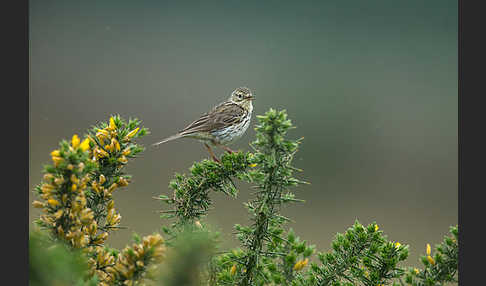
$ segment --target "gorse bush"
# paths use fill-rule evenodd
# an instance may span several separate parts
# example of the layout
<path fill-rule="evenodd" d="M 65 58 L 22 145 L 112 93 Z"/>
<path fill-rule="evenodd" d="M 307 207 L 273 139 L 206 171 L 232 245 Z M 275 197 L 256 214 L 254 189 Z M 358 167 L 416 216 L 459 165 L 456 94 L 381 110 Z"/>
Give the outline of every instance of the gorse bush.
<path fill-rule="evenodd" d="M 426 255 L 422 256 L 421 260 L 425 268 L 420 270 L 416 268 L 409 269 L 406 279 L 407 284 L 410 284 L 414 286 L 422 286 L 441 285 L 448 282 L 452 282 L 457 283 L 458 253 L 458 228 L 456 226 L 450 228 L 451 235 L 444 238 L 443 242 L 435 247 L 434 253 L 432 251 L 431 246 L 427 243 L 426 251 Z"/>
<path fill-rule="evenodd" d="M 65 243 L 53 243 L 45 233 L 37 231 L 33 231 L 29 237 L 29 285 L 33 286 L 52 285 L 72 285 L 97 286 L 97 278 L 93 276 L 87 279 L 86 274 L 88 270 L 87 259 L 79 250 L 70 250 Z"/>
<path fill-rule="evenodd" d="M 117 212 L 112 195 L 117 189 L 127 186 L 130 182 L 130 176 L 123 173 L 123 169 L 130 159 L 134 157 L 144 149 L 132 141 L 148 133 L 148 129 L 139 126 L 140 122 L 136 119 L 126 122 L 118 116 L 112 116 L 108 123 L 102 123 L 92 128 L 82 141 L 76 134 L 72 137 L 71 142 L 61 141 L 58 149 L 51 152 L 52 165 L 46 165 L 43 182 L 34 189 L 42 200 L 33 202 L 34 207 L 41 208 L 44 214 L 35 222 L 48 232 L 52 241 L 64 243 L 74 250 L 80 250 L 85 254 L 89 268 L 88 277 L 96 276 L 100 285 L 131 285 L 135 282 L 140 281 L 150 272 L 150 265 L 160 261 L 165 250 L 162 237 L 158 234 L 147 236 L 121 251 L 107 247 L 105 243 L 110 233 L 120 228 L 121 215 Z"/>
<path fill-rule="evenodd" d="M 291 220 L 281 214 L 281 208 L 290 203 L 303 203 L 292 193 L 292 189 L 307 183 L 294 177 L 294 173 L 303 171 L 291 165 L 302 139 L 294 140 L 287 138 L 287 132 L 294 127 L 285 112 L 271 109 L 262 116 L 257 116 L 256 138 L 250 145 L 253 152 L 238 152 L 222 155 L 220 162 L 205 160 L 195 163 L 186 174 L 176 174 L 169 186 L 173 193 L 155 198 L 165 203 L 161 211 L 164 224 L 161 229 L 165 238 L 156 233 L 142 238 L 135 234 L 133 244 L 122 250 L 111 248 L 105 243 L 109 234 L 121 228 L 121 216 L 115 208 L 113 194 L 117 189 L 127 186 L 131 181 L 130 175 L 124 173 L 124 166 L 145 149 L 134 141 L 148 133 L 138 120 L 132 119 L 127 122 L 118 116 L 112 116 L 108 122 L 92 127 L 82 140 L 75 134 L 69 142 L 64 140 L 51 154 L 53 164 L 46 166 L 43 182 L 34 190 L 41 199 L 33 202 L 34 206 L 42 209 L 43 213 L 35 223 L 46 232 L 40 244 L 37 231 L 31 233 L 30 264 L 32 285 L 62 285 L 332 285 L 442 285 L 446 283 L 457 283 L 458 247 L 458 226 L 451 227 L 451 235 L 433 250 L 429 244 L 422 259 L 423 267 L 406 269 L 399 264 L 407 259 L 409 247 L 388 239 L 375 222 L 365 226 L 357 221 L 343 233 L 338 233 L 331 245 L 331 250 L 325 253 L 317 252 L 315 246 L 300 238 L 285 224 Z M 252 199 L 244 204 L 250 219 L 250 225 L 235 224 L 235 234 L 240 244 L 236 249 L 219 249 L 219 234 L 203 221 L 213 207 L 211 198 L 212 192 L 219 192 L 231 197 L 237 197 L 236 180 L 251 184 Z M 67 261 L 61 267 L 49 262 L 53 259 Z"/>

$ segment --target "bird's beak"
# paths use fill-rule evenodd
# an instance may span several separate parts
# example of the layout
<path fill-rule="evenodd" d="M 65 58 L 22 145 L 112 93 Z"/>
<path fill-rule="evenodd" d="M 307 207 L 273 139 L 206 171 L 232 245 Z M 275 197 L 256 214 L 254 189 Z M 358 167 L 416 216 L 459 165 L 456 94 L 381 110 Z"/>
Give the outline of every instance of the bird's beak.
<path fill-rule="evenodd" d="M 253 96 L 251 96 L 246 99 L 255 100 L 255 97 Z"/>

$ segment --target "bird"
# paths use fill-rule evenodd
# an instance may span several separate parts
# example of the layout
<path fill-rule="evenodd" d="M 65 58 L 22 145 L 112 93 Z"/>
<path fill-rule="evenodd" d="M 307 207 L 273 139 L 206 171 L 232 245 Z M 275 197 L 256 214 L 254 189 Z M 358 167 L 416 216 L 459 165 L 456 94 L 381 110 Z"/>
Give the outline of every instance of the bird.
<path fill-rule="evenodd" d="M 250 124 L 253 108 L 253 101 L 255 97 L 250 89 L 246 87 L 238 87 L 233 91 L 228 99 L 215 106 L 208 112 L 204 114 L 181 130 L 173 135 L 153 144 L 155 146 L 177 139 L 186 137 L 196 139 L 203 143 L 212 158 L 216 162 L 221 162 L 214 153 L 210 145 L 219 147 L 230 153 L 235 152 L 226 145 L 231 144 L 244 135 Z"/>

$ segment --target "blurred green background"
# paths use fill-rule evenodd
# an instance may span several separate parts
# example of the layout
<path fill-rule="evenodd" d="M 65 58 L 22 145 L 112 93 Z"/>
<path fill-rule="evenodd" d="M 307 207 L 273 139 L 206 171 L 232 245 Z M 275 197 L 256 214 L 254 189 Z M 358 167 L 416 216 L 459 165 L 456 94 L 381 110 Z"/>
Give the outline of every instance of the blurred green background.
<path fill-rule="evenodd" d="M 122 215 L 122 224 L 130 228 L 113 233 L 109 240 L 112 246 L 121 247 L 128 243 L 133 231 L 145 235 L 159 230 L 167 222 L 159 218 L 160 203 L 151 198 L 160 194 L 169 194 L 168 183 L 175 172 L 186 172 L 193 161 L 209 157 L 201 143 L 188 139 L 174 141 L 154 148 L 149 145 L 174 133 L 227 97 L 237 86 L 248 86 L 256 93 L 255 114 L 261 114 L 270 108 L 286 109 L 297 128 L 288 135 L 293 138 L 305 137 L 294 163 L 305 171 L 297 176 L 313 184 L 295 190 L 296 194 L 307 201 L 282 210 L 297 222 L 290 224 L 301 237 L 316 245 L 320 251 L 328 250 L 336 232 L 343 232 L 358 219 L 365 224 L 376 221 L 389 238 L 411 246 L 409 264 L 416 264 L 427 243 L 440 243 L 449 226 L 458 223 L 457 82 L 457 1 L 444 0 L 360 1 L 206 1 L 186 3 L 181 1 L 35 1 L 30 2 L 30 191 L 40 182 L 42 166 L 50 161 L 49 152 L 56 148 L 60 139 L 68 139 L 75 133 L 82 134 L 92 125 L 117 112 L 124 117 L 138 117 L 153 133 L 140 141 L 148 149 L 126 169 L 134 176 L 134 183 L 115 194 L 116 204 Z M 247 224 L 247 214 L 242 203 L 251 198 L 250 191 L 243 183 L 237 200 L 214 194 L 214 209 L 206 220 L 224 231 L 225 246 L 236 246 L 236 241 L 231 233 L 234 223 Z M 254 139 L 254 130 L 250 131 L 231 148 L 249 150 L 248 143 Z M 35 197 L 29 194 L 29 218 L 32 222 L 41 213 L 30 206 Z"/>

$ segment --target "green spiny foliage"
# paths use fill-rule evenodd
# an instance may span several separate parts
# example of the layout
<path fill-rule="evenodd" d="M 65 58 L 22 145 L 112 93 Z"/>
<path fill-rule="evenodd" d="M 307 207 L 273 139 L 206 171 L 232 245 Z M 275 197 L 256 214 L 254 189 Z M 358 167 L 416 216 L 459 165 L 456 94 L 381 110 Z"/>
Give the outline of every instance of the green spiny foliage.
<path fill-rule="evenodd" d="M 157 197 L 169 206 L 162 217 L 172 219 L 173 223 L 163 228 L 172 243 L 167 243 L 158 233 L 142 238 L 135 236 L 134 243 L 121 250 L 108 247 L 105 242 L 110 232 L 119 228 L 121 216 L 114 209 L 113 191 L 129 184 L 131 177 L 123 172 L 124 166 L 145 148 L 131 141 L 148 133 L 136 119 L 126 122 L 118 116 L 112 116 L 109 122 L 93 126 L 82 143 L 76 134 L 70 142 L 62 141 L 59 148 L 51 153 L 53 165 L 46 166 L 44 180 L 35 190 L 43 201 L 35 201 L 33 206 L 42 208 L 45 214 L 37 222 L 50 233 L 48 239 L 39 240 L 31 234 L 31 285 L 50 285 L 55 282 L 64 285 L 164 285 L 317 285 L 442 285 L 448 282 L 457 282 L 458 248 L 458 226 L 451 228 L 451 235 L 432 252 L 429 245 L 422 261 L 425 267 L 422 271 L 416 268 L 406 271 L 398 264 L 407 258 L 409 246 L 389 241 L 375 223 L 363 227 L 358 221 L 343 234 L 338 233 L 328 253 L 315 253 L 315 245 L 310 245 L 284 226 L 290 219 L 280 213 L 282 207 L 289 203 L 303 201 L 296 198 L 290 189 L 304 183 L 293 177 L 293 171 L 301 171 L 290 164 L 301 140 L 287 140 L 287 132 L 293 127 L 285 111 L 270 110 L 264 116 L 258 116 L 256 128 L 256 140 L 251 143 L 254 152 L 223 154 L 220 163 L 204 160 L 191 166 L 189 175 L 177 174 L 169 186 L 173 191 L 172 196 Z M 236 235 L 241 245 L 235 249 L 216 252 L 218 234 L 210 231 L 202 221 L 212 207 L 211 192 L 219 192 L 234 198 L 238 192 L 234 182 L 235 178 L 253 184 L 254 198 L 245 204 L 251 220 L 250 226 L 235 224 Z M 159 276 L 157 269 L 162 260 L 165 271 Z M 41 277 L 46 271 L 57 273 L 46 277 Z M 54 259 L 61 261 L 64 265 L 53 263 Z M 62 247 L 50 247 L 61 242 Z"/>
<path fill-rule="evenodd" d="M 232 154 L 226 154 L 222 156 L 220 164 L 213 161 L 205 160 L 199 163 L 196 163 L 190 168 L 191 176 L 176 174 L 175 179 L 170 182 L 169 187 L 174 190 L 172 198 L 162 195 L 155 199 L 162 200 L 172 208 L 163 212 L 162 218 L 175 218 L 175 222 L 171 226 L 171 228 L 164 227 L 163 231 L 171 237 L 174 237 L 179 230 L 189 225 L 200 224 L 199 220 L 207 214 L 212 203 L 211 199 L 209 195 L 210 191 L 220 192 L 230 196 L 236 196 L 237 190 L 232 178 L 244 178 L 245 172 L 251 164 L 251 153 L 236 153 Z"/>
<path fill-rule="evenodd" d="M 302 202 L 288 189 L 304 182 L 293 177 L 293 171 L 299 170 L 291 165 L 292 159 L 299 146 L 300 140 L 287 140 L 286 132 L 293 127 L 285 112 L 270 109 L 264 116 L 258 116 L 259 122 L 256 127 L 256 140 L 251 143 L 254 153 L 244 153 L 226 154 L 222 156 L 223 165 L 205 160 L 192 166 L 190 176 L 177 175 L 170 185 L 174 192 L 173 198 L 161 196 L 172 208 L 165 217 L 176 218 L 176 222 L 164 230 L 176 236 L 173 230 L 189 221 L 195 231 L 202 226 L 199 220 L 206 215 L 211 204 L 210 191 L 222 192 L 233 197 L 237 193 L 232 178 L 238 178 L 253 184 L 256 190 L 254 199 L 245 204 L 249 212 L 252 224 L 248 226 L 235 225 L 237 237 L 241 243 L 241 247 L 213 256 L 209 265 L 208 285 L 376 285 L 397 284 L 406 271 L 398 265 L 408 257 L 408 246 L 389 241 L 375 223 L 365 226 L 357 222 L 343 234 L 338 234 L 332 244 L 333 250 L 328 253 L 318 253 L 317 258 L 321 264 L 311 263 L 310 269 L 304 271 L 315 252 L 315 246 L 299 239 L 291 229 L 285 229 L 283 225 L 290 220 L 280 214 L 281 206 L 291 202 Z"/>
<path fill-rule="evenodd" d="M 86 259 L 80 251 L 73 251 L 65 244 L 52 241 L 52 238 L 46 232 L 37 230 L 29 233 L 29 285 L 34 286 L 67 285 L 84 286 L 95 286 L 98 282 L 95 276 L 87 280 L 85 276 L 88 269 Z"/>
<path fill-rule="evenodd" d="M 256 140 L 251 144 L 255 150 L 254 161 L 257 167 L 248 173 L 257 190 L 255 199 L 246 204 L 253 225 L 245 227 L 236 224 L 237 236 L 245 251 L 244 257 L 236 262 L 246 271 L 234 275 L 234 280 L 237 284 L 246 285 L 258 285 L 272 280 L 286 284 L 291 281 L 294 263 L 296 256 L 291 250 L 300 247 L 281 236 L 284 231 L 283 226 L 289 219 L 283 216 L 279 212 L 282 205 L 289 202 L 297 201 L 287 188 L 296 186 L 302 182 L 292 176 L 293 171 L 297 169 L 291 166 L 291 162 L 301 140 L 289 140 L 285 137 L 287 132 L 292 126 L 291 122 L 287 117 L 285 110 L 277 111 L 272 109 L 262 116 L 258 116 L 259 122 L 255 128 Z M 304 242 L 302 249 L 306 247 Z"/>
<path fill-rule="evenodd" d="M 202 281 L 207 281 L 209 272 L 208 266 L 210 257 L 213 255 L 216 249 L 216 238 L 214 234 L 204 229 L 194 229 L 187 224 L 178 234 L 172 244 L 170 251 L 168 251 L 167 258 L 160 276 L 160 285 L 169 286 L 177 286 L 181 285 L 188 286 L 198 286 L 206 284 Z"/>
<path fill-rule="evenodd" d="M 171 206 L 170 210 L 165 211 L 164 218 L 177 218 L 170 228 L 164 227 L 164 231 L 172 236 L 176 235 L 178 227 L 182 225 L 201 225 L 199 221 L 206 214 L 211 205 L 210 190 L 233 196 L 237 193 L 232 178 L 237 178 L 254 184 L 256 198 L 246 204 L 253 224 L 249 226 L 234 225 L 243 248 L 219 255 L 211 264 L 211 283 L 228 284 L 257 285 L 270 281 L 287 285 L 293 278 L 295 273 L 301 270 L 308 262 L 308 257 L 314 252 L 313 247 L 298 239 L 292 231 L 286 233 L 283 226 L 289 219 L 279 213 L 281 206 L 291 202 L 301 202 L 287 189 L 303 182 L 292 176 L 293 171 L 298 170 L 290 164 L 301 140 L 289 140 L 285 138 L 287 131 L 293 127 L 285 111 L 278 111 L 271 109 L 263 116 L 258 116 L 259 122 L 255 129 L 258 138 L 251 144 L 255 153 L 236 153 L 223 155 L 221 164 L 206 160 L 193 165 L 190 176 L 176 174 L 176 178 L 169 185 L 174 190 L 172 198 L 162 196 L 158 197 Z"/>
<path fill-rule="evenodd" d="M 425 269 L 410 268 L 405 279 L 406 283 L 415 286 L 431 286 L 442 285 L 447 282 L 458 282 L 458 227 L 454 226 L 450 228 L 450 236 L 446 236 L 441 244 L 437 245 L 434 252 L 431 251 L 430 245 L 427 244 L 426 255 L 422 256 L 421 259 Z"/>
<path fill-rule="evenodd" d="M 37 225 L 48 231 L 53 242 L 65 243 L 72 251 L 82 250 L 88 265 L 87 278 L 97 277 L 100 285 L 130 285 L 143 280 L 148 270 L 148 266 L 159 262 L 165 249 L 162 237 L 157 234 L 144 237 L 141 243 L 125 248 L 122 252 L 105 246 L 109 233 L 120 228 L 121 215 L 116 211 L 112 195 L 114 191 L 130 184 L 130 177 L 122 171 L 130 159 L 145 149 L 133 141 L 148 133 L 148 129 L 140 126 L 140 120 L 130 119 L 127 123 L 119 115 L 110 117 L 109 122 L 103 122 L 91 128 L 83 141 L 75 134 L 69 143 L 65 140 L 61 141 L 58 149 L 51 152 L 52 165 L 46 166 L 43 181 L 35 190 L 42 201 L 34 201 L 34 207 L 41 208 L 44 213 L 37 221 Z"/>
<path fill-rule="evenodd" d="M 136 158 L 137 154 L 144 151 L 144 147 L 135 143 L 133 141 L 150 133 L 146 127 L 140 127 L 141 122 L 137 119 L 131 119 L 127 122 L 118 115 L 115 115 L 110 118 L 110 123 L 102 122 L 92 127 L 87 136 L 90 139 L 93 150 L 92 155 L 96 159 L 97 167 L 91 174 L 93 181 L 90 188 L 86 192 L 88 206 L 93 212 L 99 230 L 110 231 L 119 228 L 118 223 L 120 216 L 110 207 L 113 201 L 111 194 L 116 188 L 127 186 L 131 180 L 131 176 L 124 173 L 124 168 L 129 159 Z"/>
<path fill-rule="evenodd" d="M 384 285 L 392 283 L 394 279 L 401 277 L 404 273 L 404 269 L 398 267 L 398 263 L 405 260 L 408 256 L 408 246 L 404 246 L 397 242 L 392 242 L 388 241 L 382 231 L 379 231 L 377 225 L 373 223 L 365 227 L 356 221 L 354 225 L 347 230 L 344 234 L 338 233 L 335 239 L 332 243 L 332 251 L 325 253 L 318 253 L 318 257 L 321 264 L 312 263 L 311 269 L 306 273 L 305 277 L 299 278 L 297 285 L 365 285 L 369 286 Z"/>
<path fill-rule="evenodd" d="M 41 227 L 50 230 L 54 238 L 69 242 L 73 248 L 82 248 L 104 244 L 109 232 L 119 228 L 121 216 L 115 209 L 112 194 L 117 189 L 128 185 L 131 177 L 123 173 L 123 168 L 128 162 L 128 158 L 134 158 L 139 152 L 143 151 L 143 147 L 132 141 L 148 133 L 148 129 L 139 126 L 141 121 L 131 118 L 128 123 L 117 115 L 110 117 L 109 123 L 102 122 L 90 130 L 83 141 L 75 133 L 70 142 L 63 140 L 59 143 L 59 148 L 51 152 L 52 165 L 46 165 L 43 183 L 36 187 L 36 193 L 44 202 L 34 201 L 34 207 L 43 208 L 47 214 L 41 216 L 37 223 Z"/>

